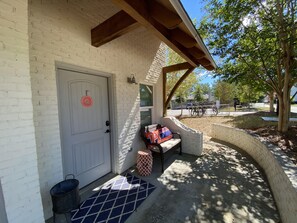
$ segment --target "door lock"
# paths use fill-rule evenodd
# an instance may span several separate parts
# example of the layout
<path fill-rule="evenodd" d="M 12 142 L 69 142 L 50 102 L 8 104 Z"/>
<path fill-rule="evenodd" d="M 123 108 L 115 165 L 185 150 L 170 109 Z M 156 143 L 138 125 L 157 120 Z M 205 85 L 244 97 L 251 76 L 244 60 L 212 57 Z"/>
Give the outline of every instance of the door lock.
<path fill-rule="evenodd" d="M 106 121 L 105 124 L 106 126 L 110 126 L 110 121 Z"/>

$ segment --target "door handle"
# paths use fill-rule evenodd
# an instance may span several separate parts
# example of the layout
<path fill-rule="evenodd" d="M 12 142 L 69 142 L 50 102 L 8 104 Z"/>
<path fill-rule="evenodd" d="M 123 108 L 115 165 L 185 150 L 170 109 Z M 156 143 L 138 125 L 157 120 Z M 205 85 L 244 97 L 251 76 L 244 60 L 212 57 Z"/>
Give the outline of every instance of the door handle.
<path fill-rule="evenodd" d="M 110 130 L 108 129 L 103 133 L 110 133 Z"/>

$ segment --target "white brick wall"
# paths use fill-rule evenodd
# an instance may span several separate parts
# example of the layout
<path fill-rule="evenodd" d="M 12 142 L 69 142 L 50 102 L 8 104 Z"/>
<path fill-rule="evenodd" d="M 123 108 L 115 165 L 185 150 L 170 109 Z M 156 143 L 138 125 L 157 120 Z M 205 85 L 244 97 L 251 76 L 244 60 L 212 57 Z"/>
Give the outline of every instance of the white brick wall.
<path fill-rule="evenodd" d="M 181 134 L 182 140 L 182 149 L 184 153 L 186 153 L 199 156 L 202 155 L 203 149 L 203 133 L 196 130 L 190 128 L 182 123 L 174 117 L 169 116 L 167 117 L 162 118 L 162 124 L 166 126 L 171 130 L 174 132 L 178 132 Z"/>
<path fill-rule="evenodd" d="M 255 160 L 263 169 L 268 179 L 271 188 L 283 223 L 295 223 L 297 218 L 297 168 L 283 153 L 279 148 L 272 145 L 264 145 L 259 139 L 248 134 L 245 131 L 227 126 L 217 124 L 213 124 L 211 136 L 214 138 L 233 144 L 244 150 L 255 159 Z"/>
<path fill-rule="evenodd" d="M 37 167 L 37 159 L 33 118 L 32 98 L 29 65 L 28 23 L 28 5 L 27 1 L 19 0 L 0 0 L 0 99 L 1 103 L 0 110 L 0 175 L 4 198 L 5 206 L 8 222 L 13 223 L 34 222 L 39 223 L 44 221 L 40 194 L 39 179 Z"/>
<path fill-rule="evenodd" d="M 116 153 L 115 160 L 117 172 L 121 172 L 128 168 L 135 163 L 137 149 L 143 146 L 138 137 L 139 119 L 139 85 L 132 85 L 127 83 L 127 79 L 132 73 L 136 75 L 136 81 L 155 84 L 155 91 L 162 92 L 159 77 L 164 60 L 164 51 L 160 47 L 160 41 L 142 27 L 98 48 L 91 46 L 91 38 L 90 33 L 91 29 L 119 10 L 108 0 L 94 1 L 90 0 L 50 1 L 31 0 L 29 7 L 30 65 L 32 84 L 34 116 L 41 191 L 45 217 L 48 218 L 52 215 L 49 191 L 54 184 L 62 180 L 62 164 L 57 99 L 57 93 L 55 63 L 56 61 L 113 74 L 115 103 L 112 107 L 116 118 L 115 129 L 111 130 L 116 133 Z M 160 117 L 162 106 L 161 93 L 156 99 L 156 118 Z M 128 152 L 129 147 L 133 147 L 132 152 Z"/>

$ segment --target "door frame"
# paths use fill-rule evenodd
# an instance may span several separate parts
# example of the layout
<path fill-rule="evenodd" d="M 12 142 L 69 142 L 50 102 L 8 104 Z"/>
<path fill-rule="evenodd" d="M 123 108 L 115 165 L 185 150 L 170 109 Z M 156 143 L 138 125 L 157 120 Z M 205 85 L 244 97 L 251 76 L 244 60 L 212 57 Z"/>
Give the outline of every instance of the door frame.
<path fill-rule="evenodd" d="M 117 173 L 116 161 L 118 157 L 117 148 L 118 148 L 117 143 L 117 128 L 115 124 L 115 118 L 116 104 L 114 103 L 115 99 L 115 91 L 114 74 L 82 67 L 75 65 L 57 61 L 55 62 L 56 84 L 57 88 L 58 110 L 59 125 L 60 139 L 61 154 L 62 162 L 63 174 L 63 178 L 65 177 L 64 166 L 63 151 L 62 153 L 63 147 L 63 143 L 62 139 L 63 139 L 61 128 L 61 124 L 60 106 L 59 102 L 60 100 L 59 89 L 58 74 L 58 70 L 61 69 L 71 71 L 88 75 L 92 75 L 107 78 L 108 104 L 110 124 L 110 148 L 111 170 L 112 173 Z"/>

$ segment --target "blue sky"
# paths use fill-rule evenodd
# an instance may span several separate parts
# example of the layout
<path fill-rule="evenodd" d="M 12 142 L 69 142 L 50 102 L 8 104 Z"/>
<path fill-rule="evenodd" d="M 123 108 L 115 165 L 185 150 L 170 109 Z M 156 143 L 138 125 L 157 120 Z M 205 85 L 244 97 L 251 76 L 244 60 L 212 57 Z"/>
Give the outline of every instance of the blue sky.
<path fill-rule="evenodd" d="M 185 9 L 192 20 L 195 19 L 196 19 L 198 24 L 199 24 L 201 19 L 206 15 L 206 10 L 204 9 L 205 3 L 201 0 L 181 0 L 182 3 Z M 200 78 L 200 83 L 208 83 L 212 85 L 215 80 L 210 76 L 206 74 Z"/>

